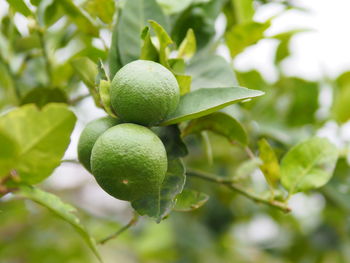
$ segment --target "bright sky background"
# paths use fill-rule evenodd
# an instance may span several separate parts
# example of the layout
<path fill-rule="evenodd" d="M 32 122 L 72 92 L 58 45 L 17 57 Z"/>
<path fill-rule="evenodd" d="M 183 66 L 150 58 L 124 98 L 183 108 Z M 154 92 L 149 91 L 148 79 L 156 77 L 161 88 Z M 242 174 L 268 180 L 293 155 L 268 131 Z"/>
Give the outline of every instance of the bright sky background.
<path fill-rule="evenodd" d="M 308 12 L 292 10 L 287 12 L 278 18 L 274 20 L 272 26 L 266 34 L 273 35 L 277 33 L 297 28 L 306 28 L 313 29 L 313 31 L 299 34 L 295 36 L 291 43 L 292 56 L 285 61 L 283 65 L 285 72 L 289 75 L 295 75 L 310 79 L 317 79 L 324 75 L 331 77 L 335 77 L 342 72 L 350 69 L 350 35 L 349 31 L 350 23 L 350 0 L 295 0 L 296 5 L 308 9 Z M 263 40 L 258 45 L 248 48 L 246 52 L 238 57 L 235 64 L 237 68 L 244 70 L 253 68 L 257 68 L 262 71 L 267 78 L 271 80 L 275 79 L 275 73 L 271 61 L 274 49 L 277 43 L 273 40 Z M 280 6 L 276 4 L 268 4 L 258 10 L 255 19 L 260 21 L 270 17 L 280 11 Z"/>

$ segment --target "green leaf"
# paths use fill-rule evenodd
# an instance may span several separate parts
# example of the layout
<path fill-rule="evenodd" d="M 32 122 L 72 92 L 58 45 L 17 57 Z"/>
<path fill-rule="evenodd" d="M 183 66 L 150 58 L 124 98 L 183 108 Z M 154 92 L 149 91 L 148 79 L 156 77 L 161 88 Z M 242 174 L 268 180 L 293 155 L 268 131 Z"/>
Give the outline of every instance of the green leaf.
<path fill-rule="evenodd" d="M 310 31 L 310 29 L 295 29 L 297 30 L 293 30 L 285 32 L 275 35 L 269 38 L 272 38 L 280 40 L 280 42 L 277 48 L 275 58 L 275 63 L 277 64 L 284 60 L 286 58 L 290 56 L 290 51 L 289 49 L 290 41 L 293 37 L 296 34 L 304 32 Z"/>
<path fill-rule="evenodd" d="M 92 89 L 96 88 L 95 87 L 95 83 L 96 77 L 99 74 L 98 69 L 96 64 L 88 58 L 84 57 L 80 58 L 76 58 L 71 61 L 71 64 L 74 69 L 86 86 L 87 86 Z"/>
<path fill-rule="evenodd" d="M 200 50 L 207 46 L 211 44 L 214 36 L 215 36 L 215 22 L 217 17 L 220 13 L 225 0 L 214 0 L 216 1 L 209 0 L 197 5 L 193 5 L 180 14 L 174 17 L 175 21 L 174 20 L 171 32 L 171 36 L 178 47 L 182 41 L 185 37 L 189 29 L 192 28 L 194 32 L 196 39 L 197 49 Z"/>
<path fill-rule="evenodd" d="M 182 75 L 176 74 L 175 77 L 177 80 L 180 90 L 180 96 L 185 95 L 185 94 L 190 92 L 192 80 L 192 77 L 187 75 Z"/>
<path fill-rule="evenodd" d="M 97 17 L 101 19 L 104 23 L 109 24 L 113 21 L 113 16 L 115 12 L 115 1 L 113 0 L 88 0 L 85 4 L 85 8 L 93 17 Z"/>
<path fill-rule="evenodd" d="M 38 17 L 38 21 L 41 26 L 50 26 L 56 22 L 64 15 L 63 11 L 60 7 L 60 5 L 59 1 L 53 0 L 42 0 L 39 5 L 37 11 Z"/>
<path fill-rule="evenodd" d="M 161 187 L 159 194 L 147 196 L 142 199 L 138 200 L 132 202 L 132 207 L 141 215 L 147 215 L 151 217 L 156 219 L 158 223 L 165 217 L 170 213 L 175 204 L 177 195 L 182 192 L 186 177 L 185 176 L 185 168 L 181 159 L 175 159 L 168 162 L 168 170 Z"/>
<path fill-rule="evenodd" d="M 253 0 L 231 0 L 233 3 L 236 16 L 239 23 L 246 23 L 251 21 L 255 12 L 253 4 Z"/>
<path fill-rule="evenodd" d="M 100 85 L 101 80 L 109 81 L 109 78 L 106 72 L 106 70 L 102 60 L 100 58 L 97 65 L 97 67 L 98 73 L 95 80 L 95 84 L 96 86 Z"/>
<path fill-rule="evenodd" d="M 76 58 L 72 60 L 71 59 L 71 64 L 75 71 L 79 76 L 83 82 L 88 88 L 90 93 L 93 97 L 96 105 L 99 106 L 100 104 L 100 97 L 98 92 L 96 88 L 96 79 L 99 74 L 98 66 L 92 61 L 88 58 L 87 57 L 83 57 L 81 58 Z"/>
<path fill-rule="evenodd" d="M 350 119 L 349 103 L 350 99 L 350 72 L 345 72 L 337 78 L 336 83 L 336 85 L 334 89 L 334 96 L 332 108 L 332 114 L 335 119 L 340 123 L 344 123 Z"/>
<path fill-rule="evenodd" d="M 258 144 L 259 146 L 259 150 L 260 154 L 259 157 L 263 162 L 260 166 L 260 168 L 264 175 L 267 181 L 271 188 L 276 188 L 277 184 L 280 179 L 280 166 L 276 155 L 274 151 L 266 139 L 261 139 Z"/>
<path fill-rule="evenodd" d="M 185 74 L 186 64 L 184 59 L 180 58 L 170 58 L 168 61 L 171 71 L 175 74 L 177 74 L 182 75 L 180 74 Z"/>
<path fill-rule="evenodd" d="M 179 129 L 177 125 L 169 125 L 171 126 L 159 127 L 153 127 L 152 129 L 158 136 L 162 141 L 166 149 L 168 159 L 174 159 L 182 157 L 184 157 L 188 154 L 188 150 L 187 147 L 183 141 L 181 137 L 181 134 Z"/>
<path fill-rule="evenodd" d="M 0 178 L 7 175 L 7 174 L 16 163 L 17 158 L 19 154 L 19 147 L 15 139 L 13 138 L 8 134 L 0 130 L 0 143 L 1 147 L 0 154 Z"/>
<path fill-rule="evenodd" d="M 196 39 L 194 33 L 195 32 L 191 29 L 190 28 L 187 32 L 187 33 L 185 38 L 180 45 L 178 52 L 178 57 L 181 58 L 190 59 L 196 52 Z"/>
<path fill-rule="evenodd" d="M 118 45 L 120 59 L 123 65 L 135 60 L 139 59 L 141 54 L 141 50 L 142 42 L 140 36 L 142 31 L 147 24 L 147 21 L 151 19 L 156 21 L 163 26 L 167 27 L 167 20 L 160 7 L 155 0 L 128 0 L 125 4 L 121 14 L 120 19 L 118 26 L 118 37 L 117 41 Z"/>
<path fill-rule="evenodd" d="M 58 88 L 35 88 L 27 93 L 21 100 L 20 105 L 30 104 L 33 103 L 37 105 L 40 108 L 44 107 L 46 104 L 55 102 L 60 103 L 67 103 L 68 99 L 66 94 L 62 89 Z"/>
<path fill-rule="evenodd" d="M 292 77 L 290 78 L 282 78 L 276 83 L 276 87 L 280 90 L 279 96 L 282 96 L 282 93 L 288 99 L 288 103 L 284 104 L 284 110 L 280 106 L 279 112 L 279 116 L 283 116 L 287 120 L 289 125 L 293 126 L 297 126 L 309 124 L 315 122 L 315 114 L 319 107 L 319 83 L 307 81 L 299 78 Z"/>
<path fill-rule="evenodd" d="M 169 66 L 168 58 L 167 49 L 170 44 L 174 44 L 172 40 L 164 28 L 159 24 L 156 21 L 150 20 L 148 21 L 154 30 L 158 38 L 159 42 L 159 60 L 162 65 L 170 69 L 170 64 Z"/>
<path fill-rule="evenodd" d="M 75 4 L 72 0 L 60 0 L 59 3 L 64 10 L 66 15 L 68 15 L 70 18 L 77 26 L 83 33 L 96 37 L 100 36 L 99 35 L 99 30 L 91 18 L 78 7 Z"/>
<path fill-rule="evenodd" d="M 27 17 L 28 16 L 32 14 L 31 10 L 28 7 L 23 0 L 7 0 L 8 4 L 9 2 L 10 7 L 12 7 L 15 11 L 20 13 Z"/>
<path fill-rule="evenodd" d="M 112 35 L 111 46 L 109 50 L 108 57 L 109 68 L 110 74 L 110 79 L 112 80 L 117 71 L 123 66 L 121 60 L 120 53 L 118 45 L 119 33 L 119 24 L 121 19 L 117 19 L 113 27 Z M 119 18 L 119 14 L 118 13 L 118 18 Z"/>
<path fill-rule="evenodd" d="M 16 109 L 1 117 L 0 120 L 0 130 L 10 134 L 17 142 L 19 146 L 19 153 L 15 164 L 12 168 L 16 170 L 22 181 L 31 184 L 39 183 L 51 174 L 60 163 L 65 151 L 69 144 L 70 140 L 70 136 L 75 124 L 76 118 L 72 112 L 64 104 L 49 104 L 39 111 L 34 105 L 30 104 Z"/>
<path fill-rule="evenodd" d="M 165 10 L 166 14 L 173 14 L 182 12 L 184 10 L 191 5 L 191 3 L 195 0 L 157 0 L 157 1 L 161 7 Z"/>
<path fill-rule="evenodd" d="M 178 195 L 177 198 L 176 204 L 173 210 L 176 211 L 183 212 L 187 212 L 192 211 L 199 208 L 205 204 L 209 199 L 209 197 L 207 194 L 193 190 L 189 189 L 184 189 L 181 194 Z"/>
<path fill-rule="evenodd" d="M 105 80 L 101 80 L 100 82 L 99 91 L 100 96 L 103 107 L 108 114 L 109 115 L 113 117 L 116 117 L 116 115 L 113 110 L 111 106 L 110 95 L 110 82 Z"/>
<path fill-rule="evenodd" d="M 326 184 L 332 176 L 338 156 L 338 151 L 336 147 L 325 138 L 314 137 L 295 146 L 285 155 L 281 163 L 281 180 L 282 184 L 289 192 L 291 194 L 302 191 L 318 188 Z"/>
<path fill-rule="evenodd" d="M 158 51 L 154 45 L 151 39 L 151 37 L 149 27 L 145 27 L 145 28 L 142 33 L 142 38 L 144 41 L 141 51 L 140 59 L 153 61 L 157 62 L 159 60 L 159 56 Z"/>
<path fill-rule="evenodd" d="M 235 119 L 229 115 L 225 113 L 220 112 L 216 112 L 211 114 L 191 121 L 186 127 L 183 132 L 183 136 L 187 136 L 187 135 L 195 133 L 199 133 L 206 130 L 216 133 L 225 137 L 232 143 L 237 141 L 245 146 L 248 142 L 248 138 L 246 132 L 240 123 Z"/>
<path fill-rule="evenodd" d="M 230 64 L 223 58 L 217 55 L 209 55 L 205 54 L 192 59 L 186 70 L 187 74 L 192 76 L 192 90 L 200 88 L 225 87 L 231 87 L 237 85 L 237 81 L 233 70 Z"/>
<path fill-rule="evenodd" d="M 188 93 L 181 97 L 178 107 L 175 112 L 168 117 L 161 125 L 168 125 L 177 123 L 182 122 L 188 120 L 195 119 L 212 113 L 237 102 L 247 99 L 263 95 L 264 93 L 260 91 L 254 90 L 238 87 L 233 87 L 231 88 L 204 88 Z"/>
<path fill-rule="evenodd" d="M 234 27 L 227 32 L 225 36 L 227 45 L 230 50 L 231 55 L 232 59 L 245 50 L 247 47 L 256 43 L 264 37 L 264 32 L 269 28 L 272 23 L 269 19 L 266 23 L 251 22 L 247 23 L 234 26 Z"/>
<path fill-rule="evenodd" d="M 16 41 L 14 44 L 14 48 L 16 51 L 17 52 L 27 52 L 32 49 L 36 48 L 40 48 L 40 39 L 38 34 L 29 35 L 29 36 L 22 37 L 16 40 Z"/>
<path fill-rule="evenodd" d="M 25 198 L 29 199 L 47 208 L 63 220 L 70 224 L 75 230 L 83 239 L 101 263 L 102 261 L 101 257 L 98 253 L 95 240 L 90 235 L 85 228 L 80 222 L 79 218 L 74 214 L 77 209 L 69 204 L 65 203 L 57 196 L 34 187 L 25 185 L 21 185 L 18 191 L 15 192 L 16 195 Z"/>

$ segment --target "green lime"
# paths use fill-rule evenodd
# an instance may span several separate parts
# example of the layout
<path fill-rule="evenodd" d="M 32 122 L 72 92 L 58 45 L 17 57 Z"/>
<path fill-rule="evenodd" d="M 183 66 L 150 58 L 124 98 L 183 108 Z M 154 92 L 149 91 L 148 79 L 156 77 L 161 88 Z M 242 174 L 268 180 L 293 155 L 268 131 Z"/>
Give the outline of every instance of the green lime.
<path fill-rule="evenodd" d="M 137 60 L 126 65 L 119 70 L 113 79 L 111 86 L 111 105 L 119 117 L 125 122 L 130 122 L 148 126 L 154 125 L 159 123 L 175 110 L 179 102 L 180 94 L 179 87 L 176 79 L 172 73 L 165 67 L 155 62 L 143 60 Z"/>
<path fill-rule="evenodd" d="M 118 199 L 132 201 L 158 192 L 167 170 L 167 160 L 166 151 L 162 142 L 150 129 L 136 124 L 127 123 L 118 125 L 109 129 L 99 137 L 92 150 L 91 163 L 92 172 L 100 186 L 108 193 Z"/>
<path fill-rule="evenodd" d="M 90 161 L 92 148 L 100 135 L 110 128 L 120 123 L 120 120 L 107 116 L 92 121 L 86 125 L 80 136 L 78 144 L 78 158 L 80 162 L 87 170 L 91 172 L 91 168 Z"/>

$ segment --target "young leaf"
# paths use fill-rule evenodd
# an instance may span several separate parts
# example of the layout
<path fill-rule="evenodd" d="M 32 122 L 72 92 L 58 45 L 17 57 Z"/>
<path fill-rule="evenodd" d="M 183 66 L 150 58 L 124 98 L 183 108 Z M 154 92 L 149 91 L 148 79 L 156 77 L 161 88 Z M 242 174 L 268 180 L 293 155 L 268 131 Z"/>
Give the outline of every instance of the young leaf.
<path fill-rule="evenodd" d="M 151 20 L 149 20 L 150 25 L 151 25 L 155 32 L 158 38 L 159 42 L 159 60 L 162 65 L 170 69 L 170 66 L 168 60 L 167 47 L 174 42 L 172 40 L 164 28 L 159 24 L 155 21 Z"/>
<path fill-rule="evenodd" d="M 108 57 L 109 71 L 110 75 L 109 76 L 112 81 L 114 79 L 113 78 L 116 73 L 123 65 L 121 61 L 120 53 L 118 45 L 119 33 L 119 25 L 120 21 L 119 16 L 119 12 L 117 15 L 117 19 L 113 27 L 112 35 L 111 46 L 109 50 Z"/>
<path fill-rule="evenodd" d="M 276 155 L 274 151 L 266 139 L 263 139 L 258 142 L 260 154 L 259 157 L 263 162 L 260 166 L 260 168 L 264 175 L 267 181 L 271 188 L 276 188 L 277 184 L 280 179 L 280 166 Z"/>
<path fill-rule="evenodd" d="M 212 55 L 205 54 L 201 55 L 196 55 L 190 62 L 185 73 L 192 76 L 192 83 L 191 87 L 193 91 L 194 90 L 200 88 L 225 87 L 230 87 L 238 85 L 234 72 L 230 64 L 223 58 L 217 55 Z"/>
<path fill-rule="evenodd" d="M 143 45 L 141 49 L 141 54 L 140 59 L 154 61 L 158 62 L 157 61 L 159 60 L 159 56 L 158 51 L 154 45 L 151 39 L 151 37 L 149 27 L 145 27 L 142 34 L 142 38 L 144 41 Z"/>
<path fill-rule="evenodd" d="M 191 88 L 192 78 L 191 76 L 185 75 L 175 74 L 175 79 L 176 77 L 180 90 L 180 94 L 181 96 L 187 94 L 185 93 L 189 93 Z"/>
<path fill-rule="evenodd" d="M 98 76 L 99 72 L 97 65 L 87 57 L 84 57 L 80 58 L 76 58 L 71 61 L 71 64 L 74 69 L 81 79 L 86 86 L 88 87 L 89 91 L 93 98 L 96 106 L 100 106 L 100 97 L 98 92 L 96 88 L 96 77 Z"/>
<path fill-rule="evenodd" d="M 209 136 L 207 132 L 203 131 L 200 134 L 200 135 L 202 142 L 205 154 L 207 161 L 210 166 L 213 164 L 213 155 L 212 144 L 211 144 Z"/>
<path fill-rule="evenodd" d="M 180 131 L 177 125 L 169 125 L 171 126 L 159 127 L 153 127 L 152 129 L 158 136 L 162 141 L 166 149 L 168 159 L 174 159 L 186 156 L 188 154 L 188 150 L 187 147 L 183 141 L 181 137 Z"/>
<path fill-rule="evenodd" d="M 33 103 L 37 105 L 40 108 L 44 107 L 46 104 L 55 102 L 60 103 L 67 103 L 68 99 L 66 94 L 63 89 L 57 88 L 35 88 L 26 94 L 21 100 L 20 105 L 28 104 Z"/>
<path fill-rule="evenodd" d="M 28 16 L 32 14 L 31 10 L 28 7 L 23 0 L 7 0 L 7 1 L 9 4 L 15 11 L 20 13 L 25 16 Z"/>
<path fill-rule="evenodd" d="M 332 114 L 335 119 L 340 123 L 344 123 L 350 119 L 350 114 L 348 102 L 350 101 L 350 72 L 345 72 L 337 78 L 336 83 L 336 85 L 334 91 L 334 98 L 332 108 Z"/>
<path fill-rule="evenodd" d="M 14 138 L 13 138 L 8 134 L 1 130 L 0 131 L 0 148 L 1 146 L 0 153 L 0 178 L 7 175 L 7 174 L 15 164 L 19 153 L 19 148 L 18 144 Z"/>
<path fill-rule="evenodd" d="M 192 211 L 199 208 L 205 204 L 208 201 L 209 197 L 207 194 L 193 190 L 189 189 L 184 189 L 181 194 L 178 195 L 175 207 L 172 209 L 175 211 L 183 212 L 187 212 Z"/>
<path fill-rule="evenodd" d="M 19 146 L 19 152 L 15 164 L 12 168 L 16 170 L 22 181 L 31 184 L 35 184 L 40 182 L 50 175 L 55 168 L 59 165 L 65 151 L 70 141 L 70 136 L 75 124 L 76 118 L 72 112 L 65 105 L 59 104 L 47 104 L 40 112 L 34 105 L 30 104 L 16 109 L 1 117 L 0 120 L 0 129 L 9 134 L 16 140 Z"/>
<path fill-rule="evenodd" d="M 97 67 L 98 73 L 95 80 L 95 84 L 96 86 L 100 85 L 100 83 L 102 80 L 107 81 L 109 81 L 109 77 L 108 76 L 104 65 L 102 60 L 100 58 L 97 65 Z"/>
<path fill-rule="evenodd" d="M 108 114 L 109 115 L 113 117 L 116 117 L 116 115 L 113 110 L 111 106 L 110 97 L 110 82 L 105 80 L 101 80 L 100 82 L 99 91 L 100 96 L 103 107 Z"/>
<path fill-rule="evenodd" d="M 233 4 L 234 4 L 234 8 L 237 19 L 239 23 L 246 23 L 251 21 L 253 17 L 255 11 L 254 9 L 253 0 L 232 0 Z"/>
<path fill-rule="evenodd" d="M 85 228 L 80 222 L 79 218 L 74 214 L 76 212 L 76 208 L 64 202 L 55 195 L 43 191 L 39 189 L 32 186 L 21 185 L 15 193 L 18 196 L 29 199 L 47 208 L 51 211 L 56 215 L 71 225 L 75 230 L 83 239 L 101 263 L 102 261 L 101 257 L 99 254 L 96 247 L 96 243 L 94 239 L 89 234 Z"/>
<path fill-rule="evenodd" d="M 142 31 L 147 24 L 147 21 L 151 19 L 156 21 L 163 26 L 167 27 L 167 20 L 160 7 L 155 0 L 128 0 L 125 4 L 121 14 L 120 19 L 118 26 L 118 39 L 117 39 L 120 58 L 123 65 L 135 60 L 139 59 L 141 52 L 141 48 L 142 42 L 140 36 Z"/>
<path fill-rule="evenodd" d="M 76 58 L 71 61 L 71 64 L 74 69 L 86 86 L 91 89 L 95 89 L 95 83 L 96 77 L 99 73 L 97 65 L 87 57 L 82 57 L 80 58 Z"/>
<path fill-rule="evenodd" d="M 291 194 L 302 191 L 318 188 L 326 184 L 332 176 L 338 156 L 338 150 L 328 139 L 322 138 L 314 137 L 295 146 L 286 154 L 281 163 L 281 180 L 282 184 L 289 192 Z"/>
<path fill-rule="evenodd" d="M 251 22 L 235 26 L 230 30 L 225 35 L 228 48 L 230 49 L 232 59 L 245 50 L 245 48 L 256 43 L 264 37 L 265 30 L 269 28 L 271 24 L 270 19 L 266 22 L 262 23 L 255 22 Z"/>
<path fill-rule="evenodd" d="M 61 10 L 59 1 L 51 0 L 41 0 L 38 6 L 37 12 L 38 20 L 39 24 L 44 27 L 45 26 L 49 27 L 62 17 L 64 15 L 62 10 Z"/>
<path fill-rule="evenodd" d="M 199 89 L 193 92 L 184 95 L 180 100 L 179 105 L 176 111 L 167 118 L 161 125 L 168 125 L 178 123 L 184 121 L 198 118 L 212 113 L 230 105 L 236 103 L 245 99 L 251 98 L 263 95 L 264 93 L 260 91 L 256 90 L 252 90 L 244 88 L 238 87 L 234 87 L 230 88 L 207 88 Z"/>
<path fill-rule="evenodd" d="M 100 18 L 104 23 L 108 24 L 112 22 L 113 20 L 113 16 L 115 12 L 115 1 L 113 0 L 88 0 L 85 5 L 86 10 L 93 16 L 96 17 Z"/>
<path fill-rule="evenodd" d="M 180 45 L 178 52 L 178 57 L 181 58 L 189 59 L 195 54 L 196 50 L 196 41 L 194 33 L 192 29 L 188 29 L 187 33 L 185 38 Z"/>
<path fill-rule="evenodd" d="M 89 16 L 78 7 L 75 4 L 72 0 L 62 0 L 58 1 L 65 12 L 77 26 L 81 31 L 92 36 L 97 37 L 99 36 L 99 30 L 98 28 Z"/>
<path fill-rule="evenodd" d="M 178 194 L 182 192 L 183 187 L 185 183 L 185 168 L 180 158 L 168 162 L 168 170 L 161 187 L 159 194 L 155 195 L 151 195 L 147 196 L 142 199 L 133 201 L 131 206 L 141 215 L 147 215 L 153 218 L 155 218 L 158 223 L 166 216 L 170 213 L 175 204 L 175 199 Z"/>
<path fill-rule="evenodd" d="M 191 121 L 183 131 L 183 136 L 187 136 L 188 134 L 199 133 L 204 130 L 208 130 L 223 136 L 227 138 L 231 143 L 237 141 L 246 146 L 248 139 L 246 132 L 240 123 L 235 119 L 229 115 L 221 112 L 217 112 Z"/>

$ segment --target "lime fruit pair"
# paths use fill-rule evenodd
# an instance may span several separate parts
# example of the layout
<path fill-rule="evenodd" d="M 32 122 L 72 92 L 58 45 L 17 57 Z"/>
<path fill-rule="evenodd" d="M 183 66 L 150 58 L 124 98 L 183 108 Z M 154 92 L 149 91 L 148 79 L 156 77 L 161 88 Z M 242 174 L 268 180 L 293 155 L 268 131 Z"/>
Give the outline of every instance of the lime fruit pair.
<path fill-rule="evenodd" d="M 150 126 L 159 123 L 175 110 L 179 101 L 179 88 L 176 80 L 172 73 L 164 67 L 155 62 L 138 60 L 128 64 L 118 71 L 111 84 L 111 104 L 118 116 L 118 119 L 107 117 L 95 120 L 88 124 L 82 133 L 78 145 L 78 158 L 85 168 L 91 172 L 100 186 L 109 194 L 121 200 L 133 201 L 158 191 L 167 171 L 167 156 L 165 148 L 159 137 L 148 128 L 140 125 Z"/>

